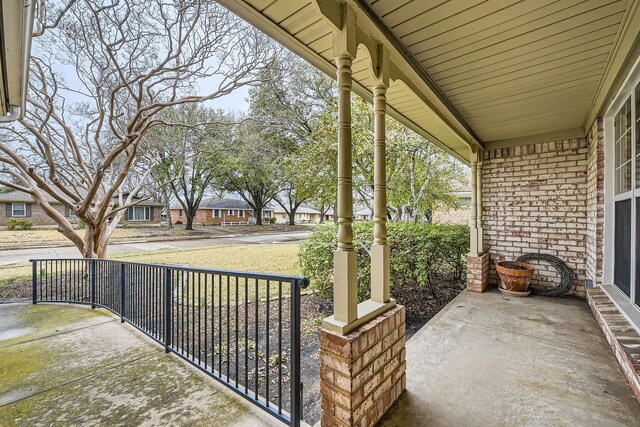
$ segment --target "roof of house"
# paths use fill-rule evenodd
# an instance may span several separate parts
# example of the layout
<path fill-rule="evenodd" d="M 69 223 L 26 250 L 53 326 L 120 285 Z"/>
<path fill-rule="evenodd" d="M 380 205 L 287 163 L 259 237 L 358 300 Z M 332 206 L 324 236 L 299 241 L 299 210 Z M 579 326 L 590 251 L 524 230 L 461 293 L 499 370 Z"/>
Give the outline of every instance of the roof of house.
<path fill-rule="evenodd" d="M 247 202 L 241 199 L 223 198 L 203 198 L 198 208 L 199 209 L 228 209 L 249 210 L 253 210 Z M 178 202 L 171 203 L 171 209 L 182 209 L 182 205 Z M 268 206 L 263 210 L 273 210 L 273 208 Z"/>
<path fill-rule="evenodd" d="M 17 202 L 34 203 L 33 197 L 28 193 L 17 190 L 6 193 L 0 193 L 0 203 L 12 203 Z M 164 206 L 163 204 L 154 200 L 147 200 L 140 203 L 139 206 L 157 206 L 159 207 Z M 50 203 L 59 203 L 55 198 L 50 195 L 45 193 L 44 196 L 46 201 Z M 134 197 L 134 201 L 139 198 Z M 115 198 L 117 203 L 117 197 L 113 197 Z"/>
<path fill-rule="evenodd" d="M 372 210 L 369 208 L 365 207 L 365 208 L 358 210 L 355 213 L 355 215 L 365 215 L 372 216 Z"/>
<path fill-rule="evenodd" d="M 320 211 L 317 210 L 310 207 L 300 206 L 296 211 L 296 213 L 316 214 L 320 214 Z M 280 206 L 275 206 L 277 207 L 271 208 L 273 209 L 275 213 L 286 213 L 284 209 Z"/>

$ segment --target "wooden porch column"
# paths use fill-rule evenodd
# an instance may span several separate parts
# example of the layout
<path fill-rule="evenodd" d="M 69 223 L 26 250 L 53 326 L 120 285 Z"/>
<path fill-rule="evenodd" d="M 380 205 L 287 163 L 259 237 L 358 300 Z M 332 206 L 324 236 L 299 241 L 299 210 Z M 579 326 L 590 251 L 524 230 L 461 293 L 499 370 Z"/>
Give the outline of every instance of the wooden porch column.
<path fill-rule="evenodd" d="M 352 219 L 353 215 L 352 172 L 351 96 L 352 80 L 352 72 L 351 67 L 354 57 L 348 49 L 342 49 L 337 56 L 338 112 L 338 193 L 337 210 L 338 220 L 337 249 L 334 253 L 334 321 L 349 324 L 357 320 L 357 256 L 353 249 Z"/>
<path fill-rule="evenodd" d="M 387 303 L 390 298 L 390 250 L 387 241 L 387 230 L 386 159 L 386 94 L 388 86 L 388 53 L 383 47 L 379 45 L 377 57 L 377 63 L 372 68 L 373 82 L 374 136 L 374 210 L 373 214 L 374 226 L 374 238 L 371 250 L 371 300 L 381 303 Z"/>
<path fill-rule="evenodd" d="M 483 156 L 483 152 L 479 150 L 478 156 L 478 160 L 476 170 L 476 207 L 477 229 L 477 250 L 479 254 L 484 253 L 483 233 L 482 204 L 482 174 Z"/>
<path fill-rule="evenodd" d="M 478 191 L 477 182 L 477 152 L 473 151 L 471 157 L 471 205 L 470 234 L 470 251 L 469 256 L 476 257 L 478 256 L 478 244 L 477 203 L 478 196 L 477 191 Z"/>

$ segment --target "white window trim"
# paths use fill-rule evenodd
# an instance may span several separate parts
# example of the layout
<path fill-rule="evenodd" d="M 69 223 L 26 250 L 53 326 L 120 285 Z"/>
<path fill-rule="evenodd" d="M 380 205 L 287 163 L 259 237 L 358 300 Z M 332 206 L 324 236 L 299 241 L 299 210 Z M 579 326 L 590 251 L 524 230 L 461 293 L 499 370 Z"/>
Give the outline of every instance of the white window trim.
<path fill-rule="evenodd" d="M 12 217 L 16 217 L 20 218 L 28 216 L 27 215 L 27 204 L 23 202 L 22 203 L 18 202 L 16 203 L 12 203 Z M 22 208 L 23 213 L 22 215 L 18 215 L 15 213 L 16 209 L 16 205 L 21 205 L 23 206 L 23 210 Z"/>
<path fill-rule="evenodd" d="M 234 210 L 232 209 L 227 209 L 227 216 L 233 216 L 233 214 Z"/>
<path fill-rule="evenodd" d="M 129 212 L 133 215 L 129 215 L 128 221 L 131 222 L 148 222 L 151 220 L 150 209 L 152 209 L 148 206 L 129 206 L 132 210 Z M 135 210 L 137 209 L 144 209 L 145 213 L 144 214 L 144 219 L 134 219 L 135 217 Z"/>
<path fill-rule="evenodd" d="M 636 225 L 635 200 L 633 196 L 640 195 L 640 188 L 634 190 L 636 174 L 640 172 L 636 170 L 636 128 L 634 118 L 640 117 L 640 112 L 635 111 L 636 103 L 634 98 L 636 86 L 640 84 L 640 57 L 638 57 L 631 71 L 618 91 L 603 117 L 604 133 L 605 168 L 604 187 L 604 231 L 603 254 L 603 288 L 616 304 L 619 309 L 638 331 L 640 331 L 640 315 L 640 307 L 635 304 L 636 294 L 635 279 L 640 272 L 632 270 L 630 280 L 630 292 L 628 297 L 614 285 L 615 229 L 615 201 L 628 199 L 631 192 L 631 215 L 632 227 L 640 227 L 640 223 Z M 631 96 L 632 121 L 631 134 L 632 154 L 631 158 L 632 168 L 632 190 L 616 195 L 615 180 L 616 165 L 615 152 L 615 116 Z M 632 236 L 631 259 L 635 260 L 636 254 L 636 239 Z"/>
<path fill-rule="evenodd" d="M 220 209 L 213 209 L 213 218 L 219 218 L 221 217 L 220 213 Z"/>
<path fill-rule="evenodd" d="M 238 210 L 238 217 L 240 218 L 244 218 L 245 214 L 244 216 L 245 213 L 244 210 Z"/>

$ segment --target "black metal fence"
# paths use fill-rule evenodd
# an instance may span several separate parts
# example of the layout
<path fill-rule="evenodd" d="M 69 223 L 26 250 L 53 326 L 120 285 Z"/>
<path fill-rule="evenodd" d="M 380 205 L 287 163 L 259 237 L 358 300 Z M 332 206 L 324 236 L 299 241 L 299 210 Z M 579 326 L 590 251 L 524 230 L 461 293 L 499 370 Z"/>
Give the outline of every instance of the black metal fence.
<path fill-rule="evenodd" d="M 275 275 L 126 262 L 98 259 L 40 259 L 32 261 L 33 302 L 60 302 L 84 304 L 107 309 L 121 317 L 121 321 L 129 323 L 164 346 L 167 352 L 173 352 L 282 421 L 297 426 L 302 418 L 302 390 L 300 356 L 300 291 L 309 284 L 306 277 Z"/>

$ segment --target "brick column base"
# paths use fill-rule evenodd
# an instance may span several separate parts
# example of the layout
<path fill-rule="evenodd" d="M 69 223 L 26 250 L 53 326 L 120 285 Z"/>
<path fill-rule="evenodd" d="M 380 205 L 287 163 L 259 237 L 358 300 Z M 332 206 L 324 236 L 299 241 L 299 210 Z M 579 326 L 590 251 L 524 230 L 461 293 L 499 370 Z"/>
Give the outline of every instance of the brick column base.
<path fill-rule="evenodd" d="M 484 292 L 488 285 L 489 275 L 489 253 L 484 253 L 484 254 L 476 257 L 470 256 L 467 257 L 467 290 L 474 292 Z"/>
<path fill-rule="evenodd" d="M 398 398 L 406 386 L 405 313 L 404 307 L 398 305 L 345 336 L 326 329 L 321 329 L 320 342 L 321 368 L 320 366 L 322 406 L 321 426 L 372 426 L 379 420 Z"/>

